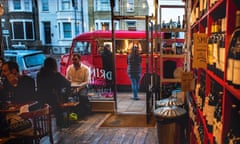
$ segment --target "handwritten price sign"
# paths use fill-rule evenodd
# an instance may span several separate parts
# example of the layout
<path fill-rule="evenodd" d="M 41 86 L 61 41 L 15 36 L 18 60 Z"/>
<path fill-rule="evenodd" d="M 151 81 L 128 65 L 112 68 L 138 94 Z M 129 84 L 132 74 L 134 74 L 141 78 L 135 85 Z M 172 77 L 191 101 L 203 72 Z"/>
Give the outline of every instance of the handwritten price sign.
<path fill-rule="evenodd" d="M 194 40 L 193 38 L 194 50 L 193 61 L 192 65 L 193 63 L 193 68 L 206 68 L 207 66 L 207 50 L 208 46 L 207 35 L 204 33 L 194 33 Z"/>

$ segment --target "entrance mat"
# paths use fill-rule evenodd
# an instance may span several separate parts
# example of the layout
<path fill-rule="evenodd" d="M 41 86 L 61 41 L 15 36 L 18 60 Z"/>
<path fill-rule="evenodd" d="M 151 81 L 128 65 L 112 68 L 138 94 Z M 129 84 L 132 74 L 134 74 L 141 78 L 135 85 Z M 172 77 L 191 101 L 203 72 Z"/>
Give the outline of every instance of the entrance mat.
<path fill-rule="evenodd" d="M 150 121 L 149 124 L 147 124 L 146 119 L 146 115 L 142 114 L 109 114 L 105 119 L 100 126 L 101 127 L 155 127 L 155 121 L 154 116 L 152 116 Z"/>

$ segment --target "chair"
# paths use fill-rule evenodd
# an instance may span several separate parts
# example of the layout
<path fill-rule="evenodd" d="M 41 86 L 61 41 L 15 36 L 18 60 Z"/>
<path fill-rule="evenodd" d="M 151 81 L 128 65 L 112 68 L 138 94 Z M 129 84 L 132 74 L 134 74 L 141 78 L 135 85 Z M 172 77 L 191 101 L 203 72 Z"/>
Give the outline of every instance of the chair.
<path fill-rule="evenodd" d="M 22 137 L 25 140 L 30 141 L 35 144 L 39 144 L 41 139 L 46 136 L 49 136 L 50 143 L 53 144 L 54 144 L 52 130 L 52 124 L 50 110 L 50 106 L 47 104 L 45 104 L 41 109 L 34 111 L 26 112 L 21 114 L 20 116 L 24 119 L 30 119 L 32 122 L 33 126 L 32 130 L 20 133 L 18 136 Z"/>

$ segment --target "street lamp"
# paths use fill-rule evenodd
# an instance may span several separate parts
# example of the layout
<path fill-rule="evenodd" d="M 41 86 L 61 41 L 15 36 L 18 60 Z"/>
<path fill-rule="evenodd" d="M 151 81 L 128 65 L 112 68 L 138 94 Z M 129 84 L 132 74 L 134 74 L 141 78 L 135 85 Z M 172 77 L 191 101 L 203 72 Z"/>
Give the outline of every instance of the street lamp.
<path fill-rule="evenodd" d="M 3 52 L 2 39 L 2 27 L 1 16 L 3 15 L 4 11 L 3 4 L 0 3 L 0 46 L 1 54 L 0 52 L 2 58 L 3 56 Z"/>

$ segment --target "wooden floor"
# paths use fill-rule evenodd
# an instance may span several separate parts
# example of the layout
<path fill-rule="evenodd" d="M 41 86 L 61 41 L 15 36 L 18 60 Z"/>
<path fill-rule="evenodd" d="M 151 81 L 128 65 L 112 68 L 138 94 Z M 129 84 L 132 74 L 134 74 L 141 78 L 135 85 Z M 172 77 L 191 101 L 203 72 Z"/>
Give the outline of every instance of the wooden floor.
<path fill-rule="evenodd" d="M 99 125 L 106 115 L 107 114 L 101 113 L 97 113 L 87 117 L 89 118 L 85 121 L 81 121 L 71 125 L 68 129 L 63 129 L 55 134 L 55 141 L 59 144 L 156 144 L 156 128 L 100 128 Z"/>
<path fill-rule="evenodd" d="M 157 144 L 156 126 L 155 128 L 101 128 L 99 127 L 102 122 L 108 113 L 93 113 L 92 115 L 88 116 L 86 120 L 82 120 L 77 122 L 73 124 L 68 128 L 57 130 L 54 127 L 54 140 L 56 144 Z M 121 93 L 117 94 L 118 100 L 118 108 L 117 112 L 120 113 L 125 112 L 130 113 L 134 112 L 141 113 L 145 113 L 145 93 L 139 94 L 140 100 L 136 101 L 130 99 L 131 97 L 131 93 Z M 49 144 L 45 138 L 42 143 L 45 144 Z"/>

